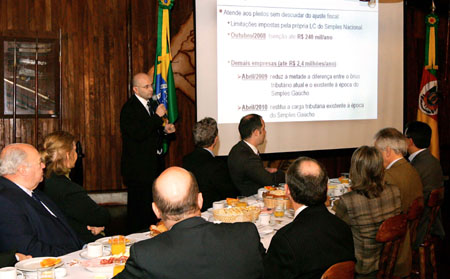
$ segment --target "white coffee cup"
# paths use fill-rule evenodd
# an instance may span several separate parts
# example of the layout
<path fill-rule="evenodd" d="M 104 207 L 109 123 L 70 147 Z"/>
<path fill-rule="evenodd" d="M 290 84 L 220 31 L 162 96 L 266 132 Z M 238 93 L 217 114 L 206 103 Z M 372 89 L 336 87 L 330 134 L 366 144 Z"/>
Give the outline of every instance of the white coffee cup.
<path fill-rule="evenodd" d="M 220 201 L 215 201 L 217 202 L 213 202 L 213 209 L 219 209 L 224 208 L 224 203 Z"/>
<path fill-rule="evenodd" d="M 0 279 L 16 279 L 17 277 L 17 272 L 21 273 L 20 276 L 20 278 L 23 278 L 23 276 L 22 272 L 18 271 L 17 271 L 15 267 L 5 267 L 0 269 Z"/>
<path fill-rule="evenodd" d="M 263 193 L 268 191 L 268 190 L 264 188 L 260 188 L 259 190 L 258 188 L 258 197 L 259 199 L 263 199 Z"/>
<path fill-rule="evenodd" d="M 87 254 L 89 258 L 95 258 L 103 256 L 103 244 L 95 242 L 94 242 L 87 244 Z"/>
<path fill-rule="evenodd" d="M 270 216 L 271 218 L 270 214 L 266 213 L 261 213 L 259 216 L 259 220 L 261 225 L 266 226 L 264 225 L 269 225 L 270 221 Z"/>

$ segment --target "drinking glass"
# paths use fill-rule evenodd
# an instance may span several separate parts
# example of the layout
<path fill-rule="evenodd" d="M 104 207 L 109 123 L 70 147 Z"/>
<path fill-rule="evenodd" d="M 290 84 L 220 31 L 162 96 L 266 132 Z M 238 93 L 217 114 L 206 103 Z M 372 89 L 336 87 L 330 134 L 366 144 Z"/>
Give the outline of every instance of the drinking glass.
<path fill-rule="evenodd" d="M 277 217 L 283 217 L 285 212 L 285 202 L 284 204 L 283 199 L 276 199 L 276 205 L 274 211 L 274 216 Z"/>
<path fill-rule="evenodd" d="M 46 268 L 44 269 L 38 269 L 37 272 L 37 279 L 55 279 L 55 273 L 53 268 Z"/>
<path fill-rule="evenodd" d="M 113 272 L 113 276 L 115 276 L 123 271 L 125 267 L 125 263 L 117 263 L 114 265 Z"/>
<path fill-rule="evenodd" d="M 122 236 L 115 236 L 111 238 L 111 251 L 112 255 L 117 255 L 126 253 L 125 252 L 125 238 Z"/>

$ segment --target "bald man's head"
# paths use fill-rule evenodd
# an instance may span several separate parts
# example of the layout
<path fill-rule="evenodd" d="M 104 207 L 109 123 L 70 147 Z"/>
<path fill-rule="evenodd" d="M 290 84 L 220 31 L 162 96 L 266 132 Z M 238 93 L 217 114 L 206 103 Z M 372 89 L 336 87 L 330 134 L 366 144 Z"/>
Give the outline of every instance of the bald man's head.
<path fill-rule="evenodd" d="M 148 100 L 152 97 L 153 93 L 153 87 L 152 83 L 153 79 L 152 77 L 145 73 L 137 73 L 133 78 L 132 84 L 135 94 L 147 100 Z"/>
<path fill-rule="evenodd" d="M 287 172 L 286 177 L 287 184 L 292 198 L 296 203 L 303 204 L 308 206 L 317 205 L 325 202 L 326 200 L 327 187 L 328 177 L 326 171 L 321 164 L 312 158 L 305 157 L 301 157 L 292 163 Z"/>
<path fill-rule="evenodd" d="M 0 175 L 4 176 L 14 182 L 26 188 L 31 190 L 35 189 L 43 177 L 43 169 L 45 166 L 42 162 L 40 155 L 36 149 L 32 145 L 20 143 L 10 144 L 3 149 L 0 155 Z"/>
<path fill-rule="evenodd" d="M 156 206 L 158 207 L 161 219 L 168 220 L 178 221 L 183 219 L 199 210 L 201 205 L 198 204 L 198 200 L 199 192 L 197 183 L 195 178 L 191 173 L 184 169 L 179 167 L 171 167 L 164 171 L 155 181 L 153 187 L 153 199 Z"/>

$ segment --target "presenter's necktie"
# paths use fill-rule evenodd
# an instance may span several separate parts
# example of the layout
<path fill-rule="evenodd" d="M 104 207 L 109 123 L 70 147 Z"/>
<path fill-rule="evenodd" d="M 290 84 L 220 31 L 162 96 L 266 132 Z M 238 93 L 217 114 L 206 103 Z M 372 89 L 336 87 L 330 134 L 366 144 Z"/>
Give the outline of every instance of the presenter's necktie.
<path fill-rule="evenodd" d="M 164 129 L 161 125 L 161 127 L 157 129 L 158 136 L 157 147 L 157 154 L 160 155 L 161 155 L 163 151 L 162 143 L 163 141 Z M 158 103 L 152 99 L 149 99 L 147 103 L 149 109 L 150 115 L 151 116 L 153 116 L 156 112 L 157 106 L 158 108 Z"/>
<path fill-rule="evenodd" d="M 155 110 L 152 106 L 152 102 L 151 99 L 147 101 L 147 105 L 150 116 L 152 116 L 155 112 L 156 108 Z"/>

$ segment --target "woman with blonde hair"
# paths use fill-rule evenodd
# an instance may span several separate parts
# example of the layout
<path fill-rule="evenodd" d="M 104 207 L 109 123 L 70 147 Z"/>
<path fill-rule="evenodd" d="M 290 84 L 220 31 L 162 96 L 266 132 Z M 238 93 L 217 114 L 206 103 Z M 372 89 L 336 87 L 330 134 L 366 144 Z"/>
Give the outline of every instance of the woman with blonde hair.
<path fill-rule="evenodd" d="M 376 273 L 378 269 L 378 265 L 382 244 L 376 242 L 375 238 L 379 227 L 383 221 L 400 213 L 401 209 L 400 191 L 397 186 L 387 185 L 384 181 L 384 170 L 382 154 L 374 147 L 362 146 L 353 153 L 351 160 L 350 174 L 350 184 L 352 191 L 341 196 L 339 200 L 335 201 L 333 209 L 338 217 L 345 221 L 351 228 L 355 247 L 355 255 L 357 260 L 355 268 L 356 275 L 355 278 L 376 278 Z"/>
<path fill-rule="evenodd" d="M 69 177 L 69 173 L 74 166 L 77 159 L 75 137 L 69 133 L 64 131 L 60 131 L 49 134 L 45 138 L 40 152 L 46 166 L 45 173 L 45 182 L 44 191 L 57 205 L 62 210 L 71 226 L 83 242 L 91 242 L 101 237 L 101 233 L 110 220 L 110 215 L 107 209 L 100 206 L 88 196 L 87 192 L 79 185 L 73 182 Z"/>

